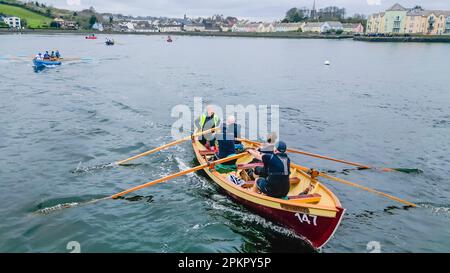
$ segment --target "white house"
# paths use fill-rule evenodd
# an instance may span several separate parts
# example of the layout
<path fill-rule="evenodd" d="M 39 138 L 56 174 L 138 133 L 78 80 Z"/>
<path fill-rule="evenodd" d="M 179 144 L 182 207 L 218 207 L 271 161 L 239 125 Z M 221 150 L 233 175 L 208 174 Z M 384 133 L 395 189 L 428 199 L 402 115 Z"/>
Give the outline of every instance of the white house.
<path fill-rule="evenodd" d="M 129 32 L 134 31 L 135 27 L 134 29 L 134 24 L 130 22 L 123 22 L 119 24 L 119 26 L 122 32 L 123 31 Z"/>
<path fill-rule="evenodd" d="M 164 25 L 159 25 L 159 31 L 162 32 L 181 32 L 182 30 L 182 25 L 174 24 L 162 24 Z"/>
<path fill-rule="evenodd" d="M 205 25 L 201 24 L 187 24 L 183 26 L 183 30 L 189 32 L 196 32 L 205 31 Z"/>
<path fill-rule="evenodd" d="M 303 27 L 305 23 L 276 23 L 274 26 L 275 32 L 290 32 L 302 30 Z"/>
<path fill-rule="evenodd" d="M 343 27 L 342 23 L 334 21 L 330 21 L 328 22 L 310 22 L 306 23 L 303 27 L 303 31 L 306 32 L 310 32 L 323 33 L 334 30 L 334 31 L 339 30 L 343 30 Z"/>
<path fill-rule="evenodd" d="M 17 17 L 5 17 L 4 20 L 5 23 L 9 25 L 10 28 L 15 28 L 20 29 L 21 27 L 21 19 Z"/>
<path fill-rule="evenodd" d="M 236 24 L 231 28 L 232 32 L 274 32 L 275 30 L 275 26 L 274 28 L 273 24 L 267 23 L 249 23 L 245 24 Z"/>
<path fill-rule="evenodd" d="M 104 29 L 103 24 L 101 23 L 96 22 L 92 27 L 92 29 L 100 31 L 103 31 Z"/>

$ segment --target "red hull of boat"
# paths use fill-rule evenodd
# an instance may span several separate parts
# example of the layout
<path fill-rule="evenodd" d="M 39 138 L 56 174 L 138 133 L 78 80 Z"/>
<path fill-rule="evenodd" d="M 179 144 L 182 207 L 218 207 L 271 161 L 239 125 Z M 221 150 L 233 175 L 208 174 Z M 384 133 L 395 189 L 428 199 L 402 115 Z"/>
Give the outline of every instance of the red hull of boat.
<path fill-rule="evenodd" d="M 246 206 L 263 217 L 292 230 L 299 236 L 309 242 L 314 249 L 318 249 L 325 245 L 331 238 L 334 234 L 338 227 L 345 211 L 343 208 L 338 208 L 338 212 L 336 213 L 336 217 L 332 218 L 317 216 L 317 218 L 309 215 L 281 210 L 260 205 L 239 197 L 231 193 L 227 192 L 227 194 L 242 204 Z"/>

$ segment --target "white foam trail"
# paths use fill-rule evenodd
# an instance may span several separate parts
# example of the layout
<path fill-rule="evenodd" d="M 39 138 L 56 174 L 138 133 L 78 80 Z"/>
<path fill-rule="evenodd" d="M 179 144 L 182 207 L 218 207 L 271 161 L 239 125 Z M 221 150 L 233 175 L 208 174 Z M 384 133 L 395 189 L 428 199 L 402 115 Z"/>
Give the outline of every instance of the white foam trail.
<path fill-rule="evenodd" d="M 443 205 L 424 204 L 423 204 L 419 206 L 423 208 L 425 208 L 431 210 L 432 213 L 435 214 L 443 216 L 450 217 L 450 207 Z"/>
<path fill-rule="evenodd" d="M 262 217 L 258 215 L 250 213 L 246 213 L 241 211 L 234 210 L 230 208 L 213 201 L 207 201 L 211 206 L 212 208 L 223 211 L 229 212 L 235 215 L 240 217 L 240 219 L 244 222 L 256 223 L 263 226 L 265 228 L 267 228 L 277 232 L 284 235 L 303 240 L 305 239 L 301 237 L 296 234 L 292 231 L 286 228 L 276 225 Z"/>
<path fill-rule="evenodd" d="M 49 214 L 53 212 L 67 208 L 73 207 L 79 205 L 79 203 L 74 202 L 72 203 L 68 203 L 60 204 L 50 207 L 45 208 L 38 211 L 37 212 L 37 213 L 44 214 Z"/>

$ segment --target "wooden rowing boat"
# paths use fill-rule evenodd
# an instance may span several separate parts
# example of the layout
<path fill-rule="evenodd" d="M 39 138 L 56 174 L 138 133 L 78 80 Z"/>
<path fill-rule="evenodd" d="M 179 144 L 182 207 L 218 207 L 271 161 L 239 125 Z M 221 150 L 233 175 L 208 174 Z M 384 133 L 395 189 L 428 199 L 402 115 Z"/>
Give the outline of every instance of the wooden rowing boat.
<path fill-rule="evenodd" d="M 238 202 L 241 203 L 253 211 L 277 224 L 288 228 L 307 241 L 313 248 L 318 249 L 325 245 L 333 235 L 339 226 L 345 210 L 342 207 L 337 197 L 327 188 L 319 182 L 316 178 L 301 170 L 301 167 L 291 163 L 291 187 L 287 198 L 283 199 L 273 198 L 262 194 L 254 193 L 251 188 L 255 181 L 250 181 L 243 171 L 244 169 L 253 168 L 256 164 L 250 164 L 254 158 L 250 155 L 238 159 L 237 163 L 237 171 L 227 174 L 221 174 L 213 167 L 205 170 L 206 174 L 231 197 Z M 215 159 L 212 152 L 208 150 L 199 142 L 198 138 L 192 138 L 192 144 L 196 157 L 200 164 L 204 164 Z M 238 185 L 229 180 L 229 174 L 231 174 L 245 181 L 244 185 Z M 246 148 L 252 148 L 256 144 L 243 142 Z"/>

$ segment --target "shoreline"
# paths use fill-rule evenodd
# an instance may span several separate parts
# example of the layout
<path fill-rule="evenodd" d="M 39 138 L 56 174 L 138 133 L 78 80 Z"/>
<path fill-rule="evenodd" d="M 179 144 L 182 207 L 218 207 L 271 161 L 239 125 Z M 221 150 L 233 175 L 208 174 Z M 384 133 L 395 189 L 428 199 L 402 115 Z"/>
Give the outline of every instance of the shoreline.
<path fill-rule="evenodd" d="M 423 35 L 399 36 L 383 37 L 356 36 L 345 34 L 340 35 L 330 34 L 303 33 L 301 32 L 269 32 L 263 33 L 241 32 L 136 32 L 98 31 L 76 30 L 34 29 L 14 30 L 4 29 L 0 29 L 0 35 L 5 34 L 45 34 L 49 35 L 56 34 L 70 34 L 87 36 L 91 34 L 102 35 L 144 35 L 148 36 L 155 35 L 164 36 L 168 35 L 177 36 L 229 37 L 240 38 L 262 38 L 285 39 L 317 39 L 340 40 L 350 40 L 364 42 L 373 42 L 384 43 L 388 42 L 397 43 L 409 43 L 413 42 L 418 43 L 450 43 L 450 35 L 435 35 L 431 36 Z"/>
<path fill-rule="evenodd" d="M 292 39 L 332 39 L 336 40 L 347 39 L 352 39 L 354 35 L 327 35 L 296 32 L 286 32 L 282 33 L 278 32 L 256 33 L 232 32 L 128 32 L 106 31 L 101 32 L 99 31 L 73 30 L 52 30 L 38 29 L 40 30 L 25 29 L 20 31 L 16 30 L 12 31 L 7 29 L 0 29 L 0 34 L 64 34 L 87 35 L 91 34 L 102 35 L 157 35 L 163 36 L 167 35 L 178 36 L 205 36 L 246 38 L 269 38 Z"/>
<path fill-rule="evenodd" d="M 429 36 L 421 35 L 417 35 L 415 36 L 404 36 L 382 37 L 372 37 L 364 36 L 354 37 L 353 40 L 355 41 L 359 41 L 377 43 L 384 43 L 388 42 L 395 43 L 409 43 L 413 42 L 418 43 L 450 43 L 450 35 L 437 35 Z"/>

